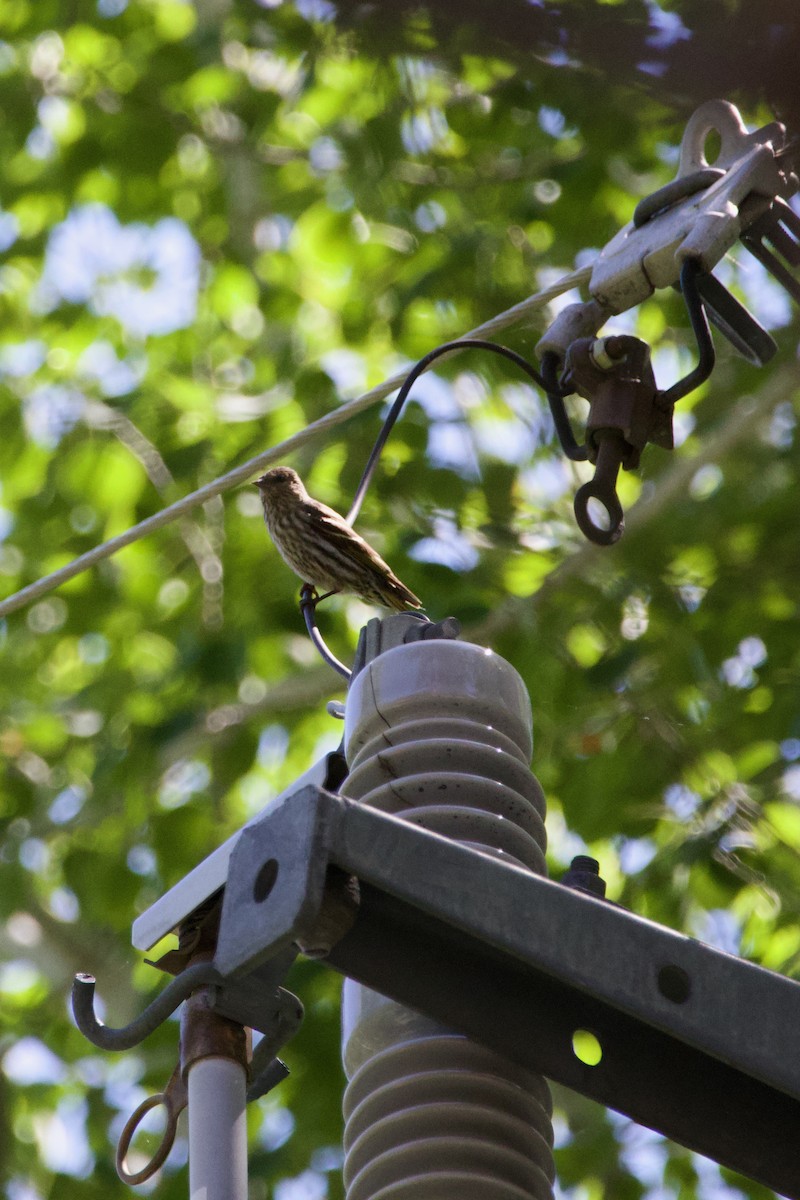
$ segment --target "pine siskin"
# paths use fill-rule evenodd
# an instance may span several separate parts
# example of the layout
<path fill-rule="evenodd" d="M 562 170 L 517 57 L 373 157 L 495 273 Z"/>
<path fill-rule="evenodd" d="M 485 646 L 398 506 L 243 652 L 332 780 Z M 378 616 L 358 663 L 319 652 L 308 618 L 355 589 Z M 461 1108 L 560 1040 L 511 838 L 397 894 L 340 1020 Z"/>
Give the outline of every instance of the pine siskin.
<path fill-rule="evenodd" d="M 289 467 L 278 467 L 268 471 L 254 483 L 260 491 L 268 531 L 282 558 L 302 580 L 325 592 L 351 592 L 368 602 L 381 604 L 398 611 L 421 607 L 421 601 L 401 582 L 375 550 L 334 510 L 310 497 L 298 474 Z"/>

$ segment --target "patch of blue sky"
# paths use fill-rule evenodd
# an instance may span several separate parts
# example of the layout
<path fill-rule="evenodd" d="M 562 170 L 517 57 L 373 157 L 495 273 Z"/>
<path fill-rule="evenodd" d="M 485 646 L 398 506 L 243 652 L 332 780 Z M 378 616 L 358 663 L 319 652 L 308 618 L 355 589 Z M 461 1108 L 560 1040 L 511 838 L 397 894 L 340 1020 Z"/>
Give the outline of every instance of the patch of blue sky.
<path fill-rule="evenodd" d="M 576 253 L 575 258 L 575 267 L 580 268 L 591 267 L 594 263 L 600 252 L 597 247 L 585 247 Z"/>
<path fill-rule="evenodd" d="M 741 288 L 758 321 L 768 329 L 777 329 L 787 326 L 793 321 L 794 315 L 791 299 L 787 292 L 762 263 L 747 253 L 737 261 L 737 276 Z"/>
<path fill-rule="evenodd" d="M 64 1174 L 79 1178 L 86 1178 L 93 1172 L 94 1160 L 87 1138 L 86 1125 L 88 1114 L 88 1101 L 71 1095 L 60 1101 L 55 1110 L 47 1114 L 42 1114 L 35 1124 L 36 1141 L 41 1159 L 45 1166 L 55 1173 Z"/>
<path fill-rule="evenodd" d="M 500 387 L 500 395 L 510 411 L 523 421 L 540 447 L 549 444 L 555 435 L 555 430 L 551 412 L 542 393 L 538 393 L 527 383 L 510 383 Z"/>
<path fill-rule="evenodd" d="M 768 428 L 763 436 L 771 445 L 781 449 L 788 449 L 793 443 L 797 420 L 792 402 L 788 400 L 776 406 L 771 416 Z"/>
<path fill-rule="evenodd" d="M 719 909 L 712 909 L 707 911 L 699 911 L 693 916 L 691 933 L 705 943 L 725 952 L 737 955 L 741 953 L 741 923 L 729 910 Z"/>
<path fill-rule="evenodd" d="M 60 1058 L 36 1037 L 28 1036 L 20 1039 L 12 1045 L 2 1058 L 2 1071 L 8 1079 L 21 1086 L 31 1086 L 37 1084 L 61 1084 L 67 1076 L 66 1066 Z"/>
<path fill-rule="evenodd" d="M 447 221 L 447 213 L 444 207 L 436 201 L 429 201 L 418 206 L 414 213 L 415 224 L 422 232 L 431 233 L 444 226 Z"/>
<path fill-rule="evenodd" d="M 583 302 L 578 288 L 573 288 L 550 300 L 547 306 L 548 321 L 552 321 L 561 311 L 569 305 Z M 569 272 L 569 267 L 554 267 L 540 267 L 536 273 L 536 285 L 538 289 L 544 290 L 553 286 Z"/>
<path fill-rule="evenodd" d="M 50 804 L 48 811 L 49 819 L 55 824 L 67 824 L 74 819 L 80 811 L 87 798 L 86 790 L 78 785 L 71 784 L 59 792 Z"/>
<path fill-rule="evenodd" d="M 783 774 L 781 780 L 781 787 L 783 792 L 791 799 L 796 802 L 800 802 L 800 765 L 795 765 L 788 768 Z"/>
<path fill-rule="evenodd" d="M 309 153 L 309 162 L 312 170 L 318 174 L 323 174 L 340 169 L 344 162 L 344 156 L 338 142 L 329 136 L 321 136 L 312 143 Z"/>
<path fill-rule="evenodd" d="M 567 126 L 566 117 L 560 109 L 552 106 L 541 105 L 537 115 L 538 123 L 543 132 L 556 139 L 574 137 L 578 133 L 577 126 Z"/>
<path fill-rule="evenodd" d="M 282 764 L 286 757 L 289 746 L 289 735 L 287 729 L 279 724 L 270 724 L 263 729 L 259 737 L 257 752 L 257 761 L 264 769 L 275 770 Z"/>
<path fill-rule="evenodd" d="M 473 422 L 475 440 L 481 452 L 505 463 L 519 465 L 530 460 L 538 447 L 539 441 L 534 430 L 520 419 L 502 420 L 480 417 Z"/>
<path fill-rule="evenodd" d="M 561 456 L 554 456 L 540 459 L 520 472 L 519 479 L 520 490 L 525 498 L 535 504 L 549 504 L 559 499 L 571 485 L 570 471 L 567 464 Z"/>
<path fill-rule="evenodd" d="M 451 383 L 432 372 L 428 372 L 415 383 L 410 399 L 417 402 L 431 420 L 460 420 L 463 414 L 460 404 L 454 393 Z"/>
<path fill-rule="evenodd" d="M 128 394 L 138 386 L 146 373 L 147 361 L 145 355 L 134 355 L 120 360 L 112 344 L 104 340 L 98 340 L 89 345 L 78 360 L 77 369 L 78 375 L 97 384 L 101 393 L 107 397 L 116 397 Z"/>
<path fill-rule="evenodd" d="M 452 421 L 434 421 L 429 425 L 426 453 L 429 462 L 435 468 L 452 470 L 466 478 L 478 479 L 480 472 L 474 434 L 467 422 L 463 419 Z"/>
<path fill-rule="evenodd" d="M 25 148 L 29 156 L 40 161 L 46 161 L 54 156 L 56 149 L 56 143 L 52 133 L 38 123 L 31 131 L 26 139 Z"/>
<path fill-rule="evenodd" d="M 700 803 L 700 795 L 682 783 L 675 783 L 668 786 L 664 792 L 664 800 L 668 808 L 681 820 L 685 820 L 694 815 Z"/>
<path fill-rule="evenodd" d="M 9 1181 L 6 1190 L 6 1194 L 7 1200 L 43 1200 L 42 1194 L 29 1182 L 19 1178 L 14 1178 Z"/>
<path fill-rule="evenodd" d="M 46 95 L 39 102 L 37 106 L 37 116 L 42 127 L 55 139 L 62 135 L 68 127 L 70 118 L 70 105 L 63 97 L 55 95 Z"/>
<path fill-rule="evenodd" d="M 210 771 L 205 763 L 197 759 L 184 759 L 172 764 L 163 775 L 158 792 L 158 802 L 164 809 L 172 809 L 180 807 L 197 794 L 205 790 L 210 782 Z"/>
<path fill-rule="evenodd" d="M 76 895 L 72 890 L 64 887 L 54 888 L 47 899 L 47 909 L 54 918 L 65 923 L 74 923 L 80 917 L 80 906 Z"/>
<path fill-rule="evenodd" d="M 136 845 L 130 848 L 126 857 L 126 866 L 135 874 L 141 876 L 151 876 L 156 874 L 157 866 L 157 858 L 151 848 L 143 845 Z"/>
<path fill-rule="evenodd" d="M 311 1170 L 328 1172 L 329 1171 L 340 1170 L 343 1162 L 343 1152 L 340 1146 L 323 1146 L 314 1152 L 311 1159 Z"/>
<path fill-rule="evenodd" d="M 755 685 L 757 678 L 754 668 L 763 665 L 767 658 L 767 652 L 766 647 L 762 639 L 756 636 L 751 636 L 742 640 L 739 644 L 736 655 L 725 660 L 720 667 L 720 677 L 731 687 L 742 689 L 748 689 Z"/>
<path fill-rule="evenodd" d="M 24 341 L 9 343 L 0 347 L 0 374 L 16 378 L 23 378 L 34 374 L 43 364 L 47 355 L 47 346 L 43 341 L 36 339 L 29 339 Z"/>
<path fill-rule="evenodd" d="M 740 1189 L 729 1185 L 722 1178 L 719 1165 L 711 1160 L 698 1154 L 692 1154 L 692 1162 L 697 1174 L 700 1186 L 698 1194 L 701 1200 L 746 1200 L 746 1193 Z"/>
<path fill-rule="evenodd" d="M 681 41 L 690 39 L 692 35 L 690 31 L 684 24 L 679 14 L 672 11 L 666 11 L 654 0 L 645 0 L 649 19 L 650 32 L 646 39 L 646 44 L 655 49 L 666 49 Z"/>
<path fill-rule="evenodd" d="M 9 249 L 17 239 L 19 231 L 18 221 L 14 214 L 0 210 L 0 253 Z"/>
<path fill-rule="evenodd" d="M 644 869 L 653 859 L 657 852 L 657 847 L 650 839 L 644 838 L 631 839 L 627 837 L 621 841 L 618 850 L 620 869 L 628 876 L 635 875 Z"/>
<path fill-rule="evenodd" d="M 407 153 L 418 155 L 426 154 L 440 146 L 444 143 L 449 133 L 449 126 L 444 112 L 438 107 L 430 106 L 423 109 L 419 109 L 403 118 L 401 125 L 401 139 Z"/>
<path fill-rule="evenodd" d="M 651 362 L 658 386 L 661 390 L 665 390 L 678 380 L 687 374 L 692 367 L 691 352 L 688 348 L 678 347 L 674 344 L 662 343 L 652 348 Z"/>
<path fill-rule="evenodd" d="M 800 759 L 800 738 L 795 737 L 791 737 L 781 741 L 780 746 L 781 755 L 785 761 L 793 762 Z"/>
<path fill-rule="evenodd" d="M 259 1144 L 266 1150 L 272 1152 L 280 1148 L 287 1141 L 294 1131 L 295 1125 L 295 1119 L 289 1108 L 281 1107 L 270 1108 L 264 1113 L 258 1133 Z M 254 1035 L 254 1050 L 261 1038 L 256 1041 Z"/>
<path fill-rule="evenodd" d="M 23 401 L 23 419 L 31 440 L 48 449 L 54 449 L 60 441 L 82 417 L 85 409 L 85 398 L 77 389 L 59 384 L 45 384 L 35 388 Z"/>
<path fill-rule="evenodd" d="M 345 348 L 339 348 L 324 353 L 319 360 L 324 371 L 332 380 L 338 392 L 348 395 L 358 394 L 366 390 L 367 380 L 366 364 L 363 355 L 353 350 Z"/>
<path fill-rule="evenodd" d="M 111 209 L 99 203 L 78 207 L 52 230 L 46 249 L 44 269 L 36 301 L 44 311 L 50 311 L 63 301 L 86 305 L 97 315 L 115 317 L 130 334 L 139 337 L 169 333 L 190 325 L 195 316 L 200 282 L 201 257 L 198 245 L 183 222 L 170 216 L 151 226 L 138 223 L 123 226 Z"/>
<path fill-rule="evenodd" d="M 325 23 L 331 22 L 336 14 L 335 6 L 327 0 L 295 0 L 295 6 L 300 15 L 307 21 Z"/>
<path fill-rule="evenodd" d="M 479 558 L 478 551 L 450 518 L 436 517 L 433 523 L 433 536 L 421 539 L 413 545 L 409 556 L 417 561 L 445 566 L 456 572 L 465 572 L 474 568 Z"/>
<path fill-rule="evenodd" d="M 662 1136 L 655 1132 L 639 1125 L 609 1109 L 609 1117 L 614 1127 L 615 1135 L 621 1147 L 620 1158 L 627 1169 L 642 1183 L 651 1188 L 656 1188 L 663 1180 L 667 1157 L 667 1147 Z M 659 1189 L 659 1193 L 648 1193 L 648 1200 L 652 1200 L 653 1194 L 661 1194 Z M 672 1198 L 672 1191 L 663 1194 Z"/>
<path fill-rule="evenodd" d="M 274 1192 L 274 1200 L 325 1200 L 328 1194 L 328 1183 L 325 1175 L 315 1171 L 307 1170 L 295 1178 L 283 1180 L 275 1185 Z"/>

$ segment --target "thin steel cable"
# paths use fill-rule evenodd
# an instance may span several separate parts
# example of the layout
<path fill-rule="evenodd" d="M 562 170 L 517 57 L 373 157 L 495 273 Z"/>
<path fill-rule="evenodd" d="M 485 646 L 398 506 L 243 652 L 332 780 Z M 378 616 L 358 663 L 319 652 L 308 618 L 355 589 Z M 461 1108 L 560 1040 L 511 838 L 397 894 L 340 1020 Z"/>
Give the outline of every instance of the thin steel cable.
<path fill-rule="evenodd" d="M 254 457 L 111 539 L 95 547 L 57 570 L 27 586 L 0 602 L 0 618 L 5 617 L 48 593 L 67 581 L 140 539 L 171 523 L 182 516 L 233 487 L 242 484 L 252 476 L 305 444 L 316 436 L 360 413 L 401 387 L 408 373 L 406 368 L 374 388 L 325 415 L 275 446 Z M 465 338 L 488 337 L 511 326 L 569 290 L 584 285 L 591 275 L 591 266 L 573 270 L 552 284 L 465 334 Z"/>

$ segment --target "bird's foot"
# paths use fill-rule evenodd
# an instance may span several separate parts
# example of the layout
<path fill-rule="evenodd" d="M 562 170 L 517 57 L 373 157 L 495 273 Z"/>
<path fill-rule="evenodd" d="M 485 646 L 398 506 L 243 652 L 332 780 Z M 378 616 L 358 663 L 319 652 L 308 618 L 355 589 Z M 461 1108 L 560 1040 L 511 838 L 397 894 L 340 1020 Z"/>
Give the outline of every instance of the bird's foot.
<path fill-rule="evenodd" d="M 304 583 L 301 588 L 300 593 L 300 607 L 302 614 L 309 610 L 314 611 L 319 603 L 333 595 L 337 594 L 338 589 L 331 590 L 320 596 L 314 586 L 308 583 Z"/>

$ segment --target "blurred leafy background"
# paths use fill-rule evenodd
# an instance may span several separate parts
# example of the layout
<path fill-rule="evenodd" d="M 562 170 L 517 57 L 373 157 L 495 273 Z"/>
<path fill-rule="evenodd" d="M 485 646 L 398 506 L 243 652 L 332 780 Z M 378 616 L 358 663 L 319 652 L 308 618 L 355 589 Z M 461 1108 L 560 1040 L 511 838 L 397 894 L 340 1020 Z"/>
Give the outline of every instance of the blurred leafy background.
<path fill-rule="evenodd" d="M 0 8 L 0 588 L 5 596 L 298 430 L 446 340 L 504 310 L 597 252 L 646 194 L 673 176 L 682 127 L 695 105 L 718 94 L 739 103 L 750 124 L 798 117 L 793 2 L 684 2 L 355 4 L 352 0 L 5 0 Z M 776 334 L 780 354 L 760 372 L 723 345 L 712 381 L 680 404 L 676 453 L 647 449 L 641 471 L 620 483 L 630 528 L 612 551 L 587 546 L 574 527 L 570 498 L 586 472 L 559 456 L 541 396 L 492 357 L 462 354 L 421 381 L 390 442 L 359 523 L 436 618 L 457 614 L 469 635 L 509 657 L 530 686 L 536 729 L 534 766 L 548 794 L 551 869 L 557 876 L 577 851 L 598 856 L 613 900 L 790 976 L 800 969 L 800 654 L 797 637 L 797 313 L 751 258 L 735 254 L 718 273 Z M 266 541 L 256 494 L 243 486 L 3 621 L 0 948 L 0 1186 L 8 1200 L 78 1200 L 127 1194 L 113 1172 L 113 1142 L 132 1107 L 167 1081 L 177 1048 L 172 1022 L 133 1054 L 95 1054 L 73 1028 L 65 1003 L 73 971 L 96 972 L 111 1024 L 129 1020 L 161 983 L 129 946 L 131 920 L 340 738 L 324 707 L 340 683 L 314 656 L 297 613 L 297 584 Z M 250 1111 L 252 1200 L 341 1197 L 337 980 L 322 966 L 304 962 L 292 979 L 308 1010 L 304 1029 L 287 1052 L 292 1078 Z M 765 1190 L 561 1090 L 556 1115 L 560 1194 L 576 1200 L 765 1197 Z M 381 418 L 377 407 L 309 443 L 290 460 L 319 498 L 346 510 Z M 610 326 L 651 340 L 659 383 L 669 383 L 692 364 L 691 340 L 679 298 L 661 293 Z M 337 654 L 349 657 L 369 609 L 352 599 L 329 602 L 320 621 Z M 184 1141 L 148 1193 L 167 1199 L 186 1194 Z M 551 313 L 514 327 L 502 339 L 529 356 Z"/>

